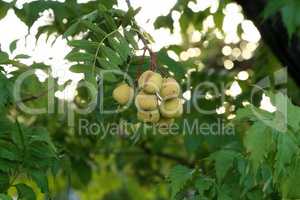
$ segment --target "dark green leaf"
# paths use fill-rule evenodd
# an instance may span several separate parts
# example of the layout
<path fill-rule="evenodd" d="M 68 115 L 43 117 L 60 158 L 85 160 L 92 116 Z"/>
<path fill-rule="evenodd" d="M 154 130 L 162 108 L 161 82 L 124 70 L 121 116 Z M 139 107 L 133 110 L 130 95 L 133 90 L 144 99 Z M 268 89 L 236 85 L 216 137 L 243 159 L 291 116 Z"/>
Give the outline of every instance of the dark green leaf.
<path fill-rule="evenodd" d="M 80 24 L 81 23 L 77 22 L 73 24 L 65 31 L 66 32 L 62 35 L 65 37 L 72 36 L 76 34 Z"/>
<path fill-rule="evenodd" d="M 200 195 L 200 196 L 204 196 L 204 192 L 208 190 L 212 187 L 214 183 L 213 180 L 203 177 L 201 177 L 197 179 L 195 184 L 196 188 L 198 191 Z"/>
<path fill-rule="evenodd" d="M 31 178 L 34 180 L 41 190 L 42 193 L 47 193 L 48 191 L 48 183 L 47 174 L 44 172 L 39 171 L 35 170 L 31 172 Z"/>
<path fill-rule="evenodd" d="M 0 199 L 3 200 L 11 200 L 13 199 L 9 196 L 5 194 L 0 194 Z"/>
<path fill-rule="evenodd" d="M 262 162 L 267 154 L 269 153 L 272 142 L 272 136 L 269 128 L 265 126 L 262 122 L 256 122 L 246 133 L 246 135 L 244 139 L 244 144 L 248 153 L 250 153 L 250 159 L 252 162 L 254 169 L 254 171 L 256 171 L 258 167 Z"/>
<path fill-rule="evenodd" d="M 110 62 L 104 58 L 98 58 L 98 62 L 99 62 L 102 68 L 109 70 L 114 70 L 112 69 L 119 70 L 121 69 L 116 65 L 115 64 Z"/>
<path fill-rule="evenodd" d="M 7 53 L 3 52 L 0 51 L 0 64 L 5 64 L 9 61 L 9 57 Z"/>
<path fill-rule="evenodd" d="M 74 64 L 76 65 L 72 65 L 70 68 L 70 71 L 76 73 L 83 73 L 90 72 L 92 71 L 92 67 L 94 67 L 90 65 L 78 64 Z"/>
<path fill-rule="evenodd" d="M 275 165 L 275 178 L 280 177 L 278 176 L 282 175 L 282 172 L 284 172 L 288 169 L 286 167 L 291 163 L 295 154 L 295 153 L 299 152 L 299 148 L 297 146 L 295 142 L 288 133 L 278 133 L 277 146 L 277 151 Z"/>
<path fill-rule="evenodd" d="M 16 187 L 18 194 L 18 198 L 22 200 L 36 200 L 36 196 L 34 192 L 31 187 L 28 186 L 24 184 L 18 184 L 14 186 Z"/>
<path fill-rule="evenodd" d="M 136 34 L 134 31 L 124 31 L 124 34 L 127 40 L 132 46 L 134 49 L 138 49 L 139 47 L 138 48 L 138 43 L 136 41 L 134 37 Z"/>
<path fill-rule="evenodd" d="M 172 33 L 174 28 L 173 26 L 173 22 L 174 23 L 172 18 L 169 14 L 168 16 L 161 16 L 157 18 L 154 24 L 154 27 L 157 29 L 165 27 L 165 28 L 169 28 L 171 31 Z"/>
<path fill-rule="evenodd" d="M 0 1 L 0 20 L 5 17 L 10 6 L 9 7 L 9 3 L 2 1 Z"/>
<path fill-rule="evenodd" d="M 94 55 L 88 53 L 76 52 L 72 52 L 70 53 L 66 56 L 66 60 L 67 59 L 71 61 L 78 61 L 76 62 L 82 61 L 86 61 L 93 62 L 94 58 Z"/>
<path fill-rule="evenodd" d="M 102 45 L 101 45 L 100 49 L 102 54 L 103 53 L 109 60 L 109 62 L 113 63 L 112 64 L 117 66 L 123 63 L 119 55 L 114 51 L 110 48 L 106 46 Z"/>
<path fill-rule="evenodd" d="M 210 159 L 213 159 L 215 162 L 216 176 L 217 174 L 218 181 L 222 181 L 222 180 L 225 176 L 229 170 L 229 169 L 233 167 L 233 162 L 234 160 L 239 154 L 236 152 L 228 150 L 221 150 L 212 154 L 211 153 Z"/>
<path fill-rule="evenodd" d="M 18 54 L 20 55 L 16 55 L 15 58 L 16 59 L 27 59 L 31 57 L 28 55 L 22 54 Z"/>
<path fill-rule="evenodd" d="M 282 7 L 283 7 L 286 2 L 286 0 L 269 0 L 263 12 L 264 19 L 265 18 L 267 18 L 271 16 L 277 12 Z"/>
<path fill-rule="evenodd" d="M 96 52 L 97 49 L 99 45 L 97 42 L 87 41 L 89 40 L 73 40 L 68 42 L 68 44 L 71 46 L 82 49 L 94 52 Z"/>
<path fill-rule="evenodd" d="M 13 53 L 17 46 L 17 44 L 18 40 L 14 40 L 10 45 L 9 48 L 11 53 Z"/>
<path fill-rule="evenodd" d="M 83 24 L 86 28 L 90 29 L 99 40 L 101 40 L 107 35 L 105 31 L 103 31 L 100 27 L 93 23 L 89 21 L 85 20 L 84 20 L 80 22 L 82 23 L 80 24 Z"/>
<path fill-rule="evenodd" d="M 184 77 L 185 73 L 185 71 L 184 67 L 181 63 L 177 62 L 168 56 L 168 55 L 165 49 L 163 49 L 157 53 L 159 54 L 157 55 L 159 64 L 164 65 L 166 65 L 170 71 L 174 73 L 176 78 L 179 80 Z"/>
<path fill-rule="evenodd" d="M 169 178 L 171 182 L 172 198 L 173 199 L 175 198 L 178 193 L 182 190 L 185 185 L 193 176 L 193 170 L 190 169 L 184 166 L 178 165 L 171 169 L 171 171 L 169 175 Z"/>

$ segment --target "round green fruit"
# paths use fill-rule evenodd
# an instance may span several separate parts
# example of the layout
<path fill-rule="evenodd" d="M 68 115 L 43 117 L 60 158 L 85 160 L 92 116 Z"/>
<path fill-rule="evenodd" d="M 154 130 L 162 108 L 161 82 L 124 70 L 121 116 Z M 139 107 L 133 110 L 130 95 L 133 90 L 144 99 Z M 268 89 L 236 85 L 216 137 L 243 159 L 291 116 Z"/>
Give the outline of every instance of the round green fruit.
<path fill-rule="evenodd" d="M 149 71 L 145 71 L 140 77 L 138 81 L 139 88 L 142 88 L 144 92 L 151 94 L 155 94 L 155 93 L 160 91 L 162 84 L 162 79 L 161 75 L 152 71 L 148 70 Z"/>
<path fill-rule="evenodd" d="M 180 93 L 180 86 L 176 80 L 172 78 L 167 78 L 163 80 L 162 86 L 160 91 L 160 95 L 163 99 L 167 100 L 166 99 L 176 98 L 179 97 Z"/>
<path fill-rule="evenodd" d="M 128 84 L 124 83 L 122 83 L 113 90 L 113 96 L 114 100 L 116 100 L 120 105 L 124 105 L 128 103 L 134 96 L 134 89 L 129 86 Z"/>
<path fill-rule="evenodd" d="M 158 100 L 157 96 L 152 94 L 148 94 L 142 91 L 136 96 L 135 103 L 135 104 L 139 111 L 140 110 L 144 110 L 146 111 L 153 110 L 157 109 L 158 105 Z"/>
<path fill-rule="evenodd" d="M 183 107 L 182 100 L 178 98 L 173 98 L 175 99 L 171 99 L 163 101 L 160 106 L 160 112 L 163 117 L 168 118 L 176 118 L 181 116 L 183 112 Z"/>

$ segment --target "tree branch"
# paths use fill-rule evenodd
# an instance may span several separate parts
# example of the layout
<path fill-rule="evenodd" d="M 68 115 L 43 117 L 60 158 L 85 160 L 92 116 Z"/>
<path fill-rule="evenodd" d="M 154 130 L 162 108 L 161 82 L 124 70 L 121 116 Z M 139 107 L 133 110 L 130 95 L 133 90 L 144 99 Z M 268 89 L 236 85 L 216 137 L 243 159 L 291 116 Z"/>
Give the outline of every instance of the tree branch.
<path fill-rule="evenodd" d="M 131 8 L 132 7 L 131 4 L 130 0 L 126 0 L 126 1 L 128 8 Z"/>
<path fill-rule="evenodd" d="M 148 51 L 150 55 L 151 60 L 151 64 L 150 69 L 154 71 L 156 70 L 157 66 L 157 57 L 156 53 L 152 51 L 152 50 L 149 46 L 149 41 L 147 41 L 147 40 L 140 31 L 141 29 L 139 25 L 137 23 L 135 19 L 133 19 L 133 23 L 134 29 L 135 29 L 139 30 L 137 32 L 139 38 L 142 42 L 144 46 L 144 49 Z M 127 4 L 128 8 L 128 9 L 132 9 L 132 4 L 131 6 L 130 0 L 125 0 Z"/>
<path fill-rule="evenodd" d="M 140 147 L 145 153 L 146 154 L 151 156 L 155 156 L 170 160 L 189 167 L 194 167 L 195 165 L 195 163 L 189 161 L 183 158 L 170 154 L 169 154 L 162 152 L 154 152 L 144 144 L 141 144 Z"/>
<path fill-rule="evenodd" d="M 40 93 L 36 95 L 29 96 L 21 99 L 22 100 L 17 101 L 16 104 L 20 103 L 24 103 L 30 101 L 36 100 L 48 94 L 48 92 L 52 89 L 54 88 L 50 88 L 50 89 L 43 91 Z"/>

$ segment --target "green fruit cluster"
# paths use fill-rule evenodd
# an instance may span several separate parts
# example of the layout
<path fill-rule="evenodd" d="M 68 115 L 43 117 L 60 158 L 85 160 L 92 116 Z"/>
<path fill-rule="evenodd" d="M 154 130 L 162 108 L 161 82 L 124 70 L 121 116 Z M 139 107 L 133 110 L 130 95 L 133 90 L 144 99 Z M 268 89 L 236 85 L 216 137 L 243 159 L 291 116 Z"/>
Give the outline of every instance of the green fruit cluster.
<path fill-rule="evenodd" d="M 161 124 L 166 125 L 173 123 L 174 119 L 181 116 L 183 112 L 183 108 L 182 101 L 179 97 L 180 95 L 180 87 L 178 83 L 175 79 L 171 78 L 162 78 L 161 75 L 152 71 L 145 71 L 138 80 L 138 84 L 140 91 L 136 98 L 135 104 L 138 110 L 138 120 L 145 122 L 157 123 Z"/>
<path fill-rule="evenodd" d="M 173 123 L 174 119 L 180 117 L 183 112 L 183 105 L 180 96 L 181 91 L 178 83 L 175 79 L 171 78 L 164 78 L 158 73 L 149 70 L 144 72 L 140 77 L 138 81 L 138 87 L 139 91 L 135 98 L 135 104 L 138 110 L 137 117 L 140 121 L 147 123 L 157 123 L 163 126 L 167 126 Z M 123 83 L 116 88 L 113 92 L 113 97 L 120 105 L 124 105 L 128 103 L 131 98 L 133 97 L 134 89 L 127 84 Z"/>

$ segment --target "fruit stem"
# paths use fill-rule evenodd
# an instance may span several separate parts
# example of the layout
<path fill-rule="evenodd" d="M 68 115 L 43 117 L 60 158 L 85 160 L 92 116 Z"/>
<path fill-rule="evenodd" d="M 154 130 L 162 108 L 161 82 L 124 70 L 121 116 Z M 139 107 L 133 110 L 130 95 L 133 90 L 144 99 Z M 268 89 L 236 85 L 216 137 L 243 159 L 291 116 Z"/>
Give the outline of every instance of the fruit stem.
<path fill-rule="evenodd" d="M 149 69 L 153 71 L 156 71 L 157 67 L 157 58 L 156 53 L 152 51 L 152 49 L 148 46 L 149 42 L 143 35 L 140 30 L 141 29 L 137 23 L 135 19 L 134 18 L 133 23 L 134 27 L 130 29 L 132 30 L 136 32 L 137 32 L 139 38 L 142 42 L 144 46 L 144 54 L 146 49 L 149 52 L 150 56 L 150 65 Z M 130 0 L 125 0 L 127 4 L 129 10 L 132 6 L 130 2 Z M 144 56 L 143 57 L 144 59 Z"/>

